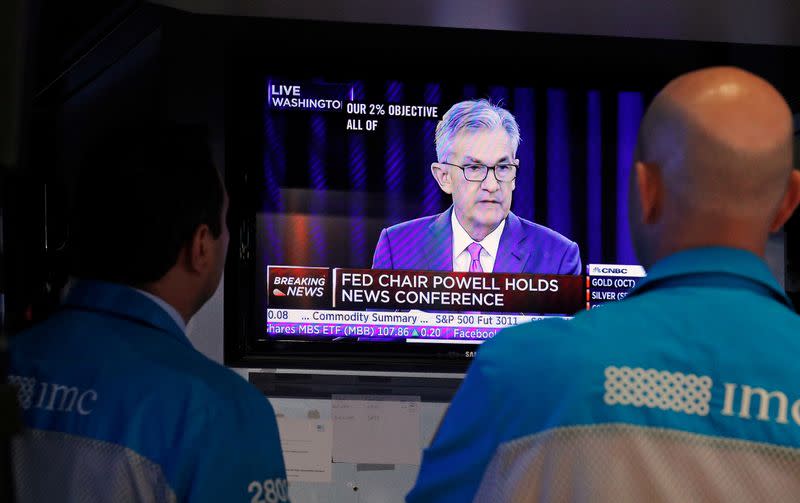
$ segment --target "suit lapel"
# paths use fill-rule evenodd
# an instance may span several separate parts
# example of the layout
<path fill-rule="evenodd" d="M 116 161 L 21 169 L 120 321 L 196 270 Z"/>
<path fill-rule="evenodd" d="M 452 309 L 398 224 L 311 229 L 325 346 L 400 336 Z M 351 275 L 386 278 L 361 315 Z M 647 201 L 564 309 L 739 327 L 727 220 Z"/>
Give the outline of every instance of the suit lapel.
<path fill-rule="evenodd" d="M 448 210 L 440 214 L 430 225 L 428 229 L 429 233 L 428 239 L 424 239 L 421 235 L 419 245 L 423 247 L 423 252 L 427 265 L 427 270 L 444 271 L 452 271 L 452 236 L 451 219 L 452 205 Z"/>
<path fill-rule="evenodd" d="M 518 217 L 513 212 L 509 212 L 503 232 L 499 244 L 497 257 L 495 261 L 494 272 L 511 273 L 519 273 L 524 272 L 526 264 L 530 255 L 529 247 L 523 246 L 528 236 Z"/>

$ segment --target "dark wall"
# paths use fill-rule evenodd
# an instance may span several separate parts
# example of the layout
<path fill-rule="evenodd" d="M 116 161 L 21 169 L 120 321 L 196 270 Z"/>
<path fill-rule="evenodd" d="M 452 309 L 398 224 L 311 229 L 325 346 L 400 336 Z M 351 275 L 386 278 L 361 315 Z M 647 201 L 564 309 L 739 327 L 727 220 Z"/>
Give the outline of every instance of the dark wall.
<path fill-rule="evenodd" d="M 92 143 L 105 130 L 131 121 L 150 120 L 158 116 L 162 108 L 160 64 L 162 9 L 147 7 L 129 11 L 120 17 L 114 9 L 114 20 L 104 30 L 82 39 L 77 32 L 54 30 L 52 12 L 45 8 L 38 12 L 30 42 L 35 48 L 26 85 L 24 106 L 27 111 L 27 122 L 22 146 L 25 162 L 13 179 L 9 179 L 4 199 L 6 257 L 9 329 L 15 331 L 48 314 L 56 304 L 60 288 L 66 280 L 65 245 L 73 185 L 81 160 Z M 50 39 L 48 28 L 56 31 Z"/>
<path fill-rule="evenodd" d="M 360 0 L 299 0 L 285 1 L 263 0 L 150 0 L 153 2 L 185 9 L 190 12 L 286 19 L 296 19 L 493 30 L 705 41 L 783 45 L 800 45 L 800 2 L 793 0 L 575 0 L 441 0 L 370 1 Z"/>
<path fill-rule="evenodd" d="M 30 120 L 26 150 L 29 154 L 24 173 L 5 202 L 8 213 L 6 235 L 9 246 L 9 309 L 11 330 L 17 330 L 47 316 L 57 304 L 59 291 L 67 279 L 66 244 L 68 237 L 68 220 L 73 201 L 74 185 L 84 157 L 109 128 L 166 120 L 207 125 L 210 129 L 213 152 L 217 165 L 224 169 L 223 44 L 212 33 L 220 24 L 161 7 L 128 1 L 117 0 L 108 4 L 85 5 L 72 11 L 54 6 L 43 8 L 39 20 L 38 51 L 30 83 Z M 85 14 L 77 26 L 60 26 L 55 20 L 77 14 Z"/>

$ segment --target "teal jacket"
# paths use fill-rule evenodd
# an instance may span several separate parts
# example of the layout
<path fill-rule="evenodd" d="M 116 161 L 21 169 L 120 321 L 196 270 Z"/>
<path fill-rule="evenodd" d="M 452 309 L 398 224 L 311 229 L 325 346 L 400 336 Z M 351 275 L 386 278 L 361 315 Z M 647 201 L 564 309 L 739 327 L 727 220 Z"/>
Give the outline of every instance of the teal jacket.
<path fill-rule="evenodd" d="M 584 312 L 569 320 L 544 320 L 504 330 L 480 348 L 431 445 L 425 452 L 417 484 L 406 498 L 408 502 L 529 501 L 797 501 L 800 486 L 800 318 L 762 260 L 749 252 L 725 248 L 707 248 L 681 252 L 658 262 L 627 299 Z"/>
<path fill-rule="evenodd" d="M 211 502 L 288 501 L 288 488 L 275 418 L 268 400 L 237 375 L 199 353 L 164 309 L 132 288 L 110 283 L 83 281 L 72 287 L 60 311 L 48 320 L 11 339 L 10 382 L 17 384 L 27 430 L 13 445 L 17 491 L 20 501 L 174 501 Z"/>

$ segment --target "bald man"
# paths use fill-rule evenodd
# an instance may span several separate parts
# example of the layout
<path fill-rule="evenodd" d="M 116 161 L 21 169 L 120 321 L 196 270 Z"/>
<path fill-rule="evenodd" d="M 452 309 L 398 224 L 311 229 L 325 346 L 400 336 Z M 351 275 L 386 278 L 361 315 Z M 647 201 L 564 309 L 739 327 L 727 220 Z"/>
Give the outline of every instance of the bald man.
<path fill-rule="evenodd" d="M 408 502 L 649 501 L 797 501 L 800 488 L 800 320 L 763 260 L 768 235 L 781 227 L 800 202 L 800 173 L 792 168 L 790 110 L 775 88 L 757 76 L 735 68 L 711 68 L 683 75 L 666 86 L 649 107 L 641 126 L 630 190 L 630 220 L 636 250 L 649 275 L 625 300 L 576 316 L 572 321 L 549 320 L 507 329 L 482 346 L 424 458 L 416 486 L 407 497 Z"/>

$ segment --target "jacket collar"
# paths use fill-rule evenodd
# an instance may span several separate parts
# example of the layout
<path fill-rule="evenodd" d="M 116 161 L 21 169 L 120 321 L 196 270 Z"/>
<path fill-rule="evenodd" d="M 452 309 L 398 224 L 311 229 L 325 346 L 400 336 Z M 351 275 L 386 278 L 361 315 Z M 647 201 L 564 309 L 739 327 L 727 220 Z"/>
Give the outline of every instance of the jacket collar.
<path fill-rule="evenodd" d="M 69 289 L 63 303 L 65 307 L 106 313 L 116 317 L 126 319 L 147 325 L 167 333 L 184 343 L 192 346 L 185 334 L 166 311 L 156 303 L 129 286 L 108 282 L 92 280 L 77 280 Z"/>
<path fill-rule="evenodd" d="M 791 308 L 792 304 L 789 298 L 771 273 L 763 259 L 748 251 L 725 247 L 705 247 L 681 251 L 664 258 L 652 266 L 644 279 L 640 281 L 630 294 L 636 294 L 659 283 L 689 276 L 706 275 L 711 274 L 732 276 L 744 280 L 748 280 L 766 289 L 771 294 Z"/>

